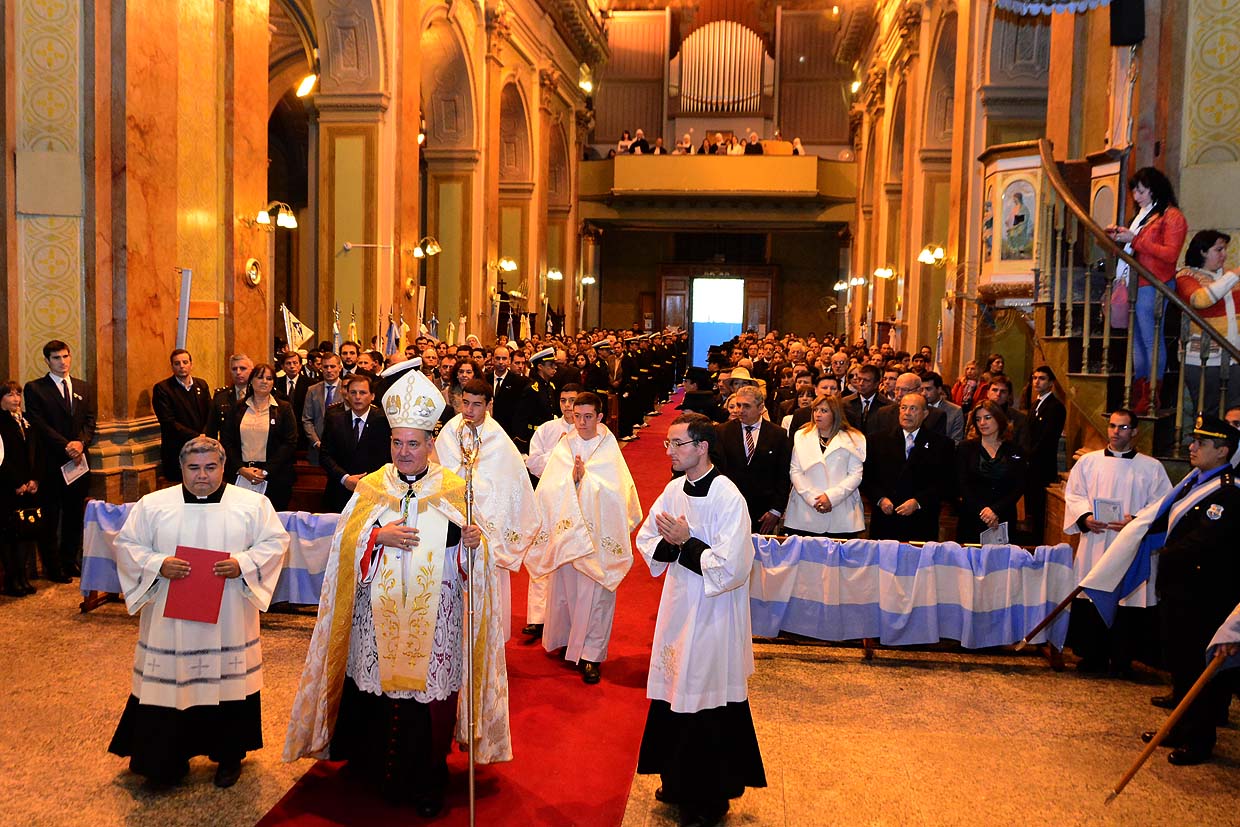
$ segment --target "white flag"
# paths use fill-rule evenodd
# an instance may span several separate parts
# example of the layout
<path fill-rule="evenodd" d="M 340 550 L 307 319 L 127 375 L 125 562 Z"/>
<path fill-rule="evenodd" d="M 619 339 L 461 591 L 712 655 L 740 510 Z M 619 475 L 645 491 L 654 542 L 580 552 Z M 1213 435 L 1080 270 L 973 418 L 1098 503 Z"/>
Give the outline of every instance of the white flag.
<path fill-rule="evenodd" d="M 295 350 L 299 348 L 306 342 L 313 338 L 315 332 L 304 324 L 288 309 L 284 308 L 286 331 L 289 350 Z"/>

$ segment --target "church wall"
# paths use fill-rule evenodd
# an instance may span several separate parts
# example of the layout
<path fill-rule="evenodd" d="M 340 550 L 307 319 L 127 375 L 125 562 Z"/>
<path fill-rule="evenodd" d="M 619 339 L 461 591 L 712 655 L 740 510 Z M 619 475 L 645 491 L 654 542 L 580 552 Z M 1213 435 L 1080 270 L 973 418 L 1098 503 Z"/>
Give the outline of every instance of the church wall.
<path fill-rule="evenodd" d="M 16 282 L 16 292 L 10 288 L 8 299 L 14 303 L 16 328 L 9 336 L 18 349 L 9 373 L 23 382 L 47 372 L 40 348 L 48 339 L 59 338 L 69 343 L 76 357 L 74 373 L 93 377 L 90 365 L 95 355 L 86 334 L 83 283 L 84 251 L 83 121 L 82 104 L 83 14 L 82 3 L 46 3 L 35 0 L 17 0 L 12 3 L 14 91 L 12 150 L 16 151 L 13 258 L 6 271 Z"/>
<path fill-rule="evenodd" d="M 1240 4 L 1226 0 L 1202 0 L 1189 4 L 1184 74 L 1183 121 L 1179 128 L 1181 150 L 1180 161 L 1179 202 L 1188 220 L 1190 235 L 1201 229 L 1216 228 L 1230 235 L 1229 266 L 1235 267 L 1240 261 L 1240 212 L 1237 208 L 1235 195 L 1240 189 L 1240 93 L 1236 78 L 1240 75 Z"/>

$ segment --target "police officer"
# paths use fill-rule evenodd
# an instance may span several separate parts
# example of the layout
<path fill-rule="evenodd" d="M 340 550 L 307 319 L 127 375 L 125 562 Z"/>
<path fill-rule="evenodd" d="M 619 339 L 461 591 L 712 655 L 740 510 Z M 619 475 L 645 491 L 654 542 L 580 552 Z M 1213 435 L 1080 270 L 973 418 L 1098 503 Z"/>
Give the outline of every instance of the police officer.
<path fill-rule="evenodd" d="M 1240 558 L 1233 544 L 1240 529 L 1240 493 L 1230 461 L 1236 451 L 1240 434 L 1215 415 L 1197 418 L 1189 458 L 1194 469 L 1186 480 L 1165 498 L 1163 508 L 1146 535 L 1166 529 L 1166 544 L 1160 549 L 1156 585 L 1163 631 L 1164 660 L 1173 675 L 1173 691 L 1170 699 L 1154 699 L 1178 705 L 1206 667 L 1205 651 L 1211 639 L 1240 600 Z M 1216 726 L 1226 715 L 1231 695 L 1227 680 L 1212 679 L 1167 737 L 1165 744 L 1174 748 L 1167 759 L 1174 765 L 1191 765 L 1209 762 L 1216 739 Z M 1151 730 L 1141 736 L 1148 743 L 1154 734 Z"/>

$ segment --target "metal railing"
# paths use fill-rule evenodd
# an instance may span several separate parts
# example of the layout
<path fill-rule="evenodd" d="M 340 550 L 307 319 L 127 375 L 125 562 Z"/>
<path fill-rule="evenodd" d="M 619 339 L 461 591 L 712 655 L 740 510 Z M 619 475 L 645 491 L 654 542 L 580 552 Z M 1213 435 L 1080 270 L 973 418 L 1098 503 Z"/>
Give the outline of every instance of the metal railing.
<path fill-rule="evenodd" d="M 1127 330 L 1117 330 L 1126 343 L 1123 365 L 1123 399 L 1126 407 L 1133 408 L 1135 378 L 1133 360 L 1138 287 L 1153 287 L 1165 301 L 1155 301 L 1154 329 L 1161 332 L 1165 306 L 1169 303 L 1180 310 L 1182 322 L 1177 351 L 1180 367 L 1176 393 L 1175 428 L 1176 445 L 1182 445 L 1184 426 L 1183 414 L 1186 389 L 1186 357 L 1192 357 L 1202 366 L 1196 388 L 1191 389 L 1197 411 L 1207 394 L 1207 366 L 1211 354 L 1219 355 L 1219 416 L 1226 408 L 1228 375 L 1233 361 L 1240 366 L 1240 350 L 1157 276 L 1118 246 L 1078 201 L 1053 158 L 1050 141 L 1041 139 L 1027 143 L 1037 150 L 1045 180 L 1051 185 L 1043 199 L 1041 220 L 1035 231 L 1035 298 L 1048 306 L 1049 336 L 1069 338 L 1081 336 L 1080 372 L 1111 374 L 1113 342 L 1117 329 L 1112 326 L 1111 305 L 1117 261 L 1128 264 Z M 1164 336 L 1155 334 L 1148 378 L 1152 414 L 1157 415 L 1157 369 Z M 1086 239 L 1097 247 L 1101 257 L 1083 254 Z M 1199 342 L 1196 357 L 1189 352 L 1189 341 Z M 1100 342 L 1095 330 L 1096 324 L 1102 327 Z M 1075 314 L 1080 303 L 1079 327 Z M 1090 358 L 1097 351 L 1099 359 Z"/>

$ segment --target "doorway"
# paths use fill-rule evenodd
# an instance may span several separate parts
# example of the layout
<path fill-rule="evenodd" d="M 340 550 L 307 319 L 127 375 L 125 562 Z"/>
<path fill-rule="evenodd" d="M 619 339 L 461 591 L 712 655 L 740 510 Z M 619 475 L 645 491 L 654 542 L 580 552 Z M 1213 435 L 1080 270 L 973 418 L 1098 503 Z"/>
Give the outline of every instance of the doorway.
<path fill-rule="evenodd" d="M 720 344 L 742 333 L 745 309 L 745 279 L 697 278 L 692 280 L 690 308 L 690 342 L 692 357 L 691 364 L 705 366 L 708 352 L 711 346 Z"/>

